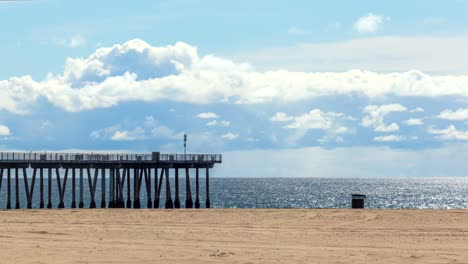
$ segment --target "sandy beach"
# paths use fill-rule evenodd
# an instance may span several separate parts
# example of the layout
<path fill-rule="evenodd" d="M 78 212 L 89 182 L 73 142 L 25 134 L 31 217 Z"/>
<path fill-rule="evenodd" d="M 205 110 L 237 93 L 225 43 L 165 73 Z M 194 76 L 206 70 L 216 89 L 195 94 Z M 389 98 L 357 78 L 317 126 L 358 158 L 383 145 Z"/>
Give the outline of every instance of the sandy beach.
<path fill-rule="evenodd" d="M 250 209 L 172 210 L 128 210 L 122 209 L 108 210 L 67 210 L 22 210 L 0 211 L 0 263 L 468 263 L 468 210 L 374 210 Z"/>

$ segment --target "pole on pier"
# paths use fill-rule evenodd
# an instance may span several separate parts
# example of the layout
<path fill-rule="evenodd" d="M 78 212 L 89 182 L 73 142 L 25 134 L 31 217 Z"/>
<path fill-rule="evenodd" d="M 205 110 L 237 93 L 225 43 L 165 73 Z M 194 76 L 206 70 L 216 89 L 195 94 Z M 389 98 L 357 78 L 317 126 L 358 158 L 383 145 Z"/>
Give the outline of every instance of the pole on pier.
<path fill-rule="evenodd" d="M 199 168 L 196 168 L 196 195 L 195 204 L 195 208 L 200 208 L 199 191 Z"/>
<path fill-rule="evenodd" d="M 130 168 L 126 168 L 127 174 L 127 195 L 126 208 L 131 208 L 132 203 L 131 200 L 131 189 L 130 172 Z"/>
<path fill-rule="evenodd" d="M 84 208 L 84 202 L 83 198 L 84 190 L 84 181 L 83 168 L 80 168 L 80 179 L 79 185 L 80 183 L 79 190 L 79 206 L 77 207 L 81 208 Z"/>
<path fill-rule="evenodd" d="M 166 200 L 165 207 L 166 209 L 170 209 L 174 208 L 174 205 L 172 201 L 171 194 L 170 185 L 169 172 L 169 168 L 165 168 L 166 184 Z"/>
<path fill-rule="evenodd" d="M 43 168 L 40 168 L 40 207 L 41 209 L 44 208 L 44 191 L 43 174 Z"/>
<path fill-rule="evenodd" d="M 180 208 L 179 190 L 179 172 L 178 168 L 175 168 L 175 193 L 174 208 Z"/>
<path fill-rule="evenodd" d="M 15 205 L 15 209 L 20 209 L 19 194 L 19 175 L 18 168 L 15 168 L 15 201 L 16 201 Z"/>
<path fill-rule="evenodd" d="M 193 208 L 193 204 L 191 190 L 190 180 L 189 173 L 189 168 L 187 167 L 185 168 L 186 180 L 186 197 L 185 204 L 186 208 Z"/>
<path fill-rule="evenodd" d="M 105 192 L 106 194 L 106 187 L 105 172 L 105 168 L 101 169 L 101 202 L 101 208 L 106 208 L 106 197 Z"/>
<path fill-rule="evenodd" d="M 76 175 L 75 168 L 73 168 L 72 171 L 72 201 L 71 208 L 76 208 Z"/>
<path fill-rule="evenodd" d="M 50 209 L 52 208 L 52 168 L 48 168 L 48 199 L 47 208 Z"/>
<path fill-rule="evenodd" d="M 9 167 L 7 173 L 7 202 L 6 209 L 11 209 L 11 170 Z"/>
<path fill-rule="evenodd" d="M 210 208 L 211 206 L 210 202 L 209 189 L 209 169 L 207 166 L 206 171 L 206 208 Z"/>

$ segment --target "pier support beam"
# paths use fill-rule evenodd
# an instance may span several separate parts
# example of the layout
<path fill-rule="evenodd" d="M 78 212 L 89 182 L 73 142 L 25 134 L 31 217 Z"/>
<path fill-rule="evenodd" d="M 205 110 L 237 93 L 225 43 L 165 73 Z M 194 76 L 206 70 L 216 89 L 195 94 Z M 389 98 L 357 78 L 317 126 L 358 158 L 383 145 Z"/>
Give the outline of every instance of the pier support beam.
<path fill-rule="evenodd" d="M 140 174 L 142 173 L 138 170 L 140 169 L 135 168 L 134 171 L 134 195 L 133 208 L 136 209 L 141 208 L 140 197 L 140 187 L 139 189 L 141 179 Z"/>
<path fill-rule="evenodd" d="M 117 193 L 117 207 L 120 208 L 125 208 L 125 203 L 123 195 L 123 188 L 125 181 L 126 173 L 126 169 L 123 169 L 122 176 L 120 173 L 120 169 L 116 169 L 117 173 L 118 184 Z"/>
<path fill-rule="evenodd" d="M 115 178 L 114 174 L 114 170 L 113 169 L 109 169 L 109 201 L 108 208 L 114 208 L 115 203 L 114 188 L 115 182 L 114 178 Z"/>
<path fill-rule="evenodd" d="M 71 208 L 75 208 L 77 207 L 76 204 L 76 175 L 75 168 L 73 168 L 72 171 L 72 201 Z"/>
<path fill-rule="evenodd" d="M 58 208 L 65 208 L 64 200 L 64 196 L 66 188 L 67 179 L 68 175 L 68 167 L 65 171 L 65 174 L 63 180 L 63 184 L 62 184 L 60 176 L 59 168 L 56 168 L 56 175 L 58 187 L 59 195 L 59 203 Z"/>
<path fill-rule="evenodd" d="M 179 172 L 178 168 L 175 168 L 175 193 L 174 208 L 180 208 L 179 190 Z"/>
<path fill-rule="evenodd" d="M 106 184 L 105 173 L 105 169 L 101 169 L 101 208 L 106 208 Z"/>
<path fill-rule="evenodd" d="M 185 168 L 186 180 L 186 194 L 185 207 L 188 208 L 193 208 L 193 204 L 191 190 L 190 180 L 189 173 L 189 168 Z"/>
<path fill-rule="evenodd" d="M 174 205 L 172 201 L 170 186 L 169 171 L 169 169 L 167 168 L 165 168 L 166 185 L 166 197 L 165 208 L 168 209 L 173 209 L 174 207 Z"/>
<path fill-rule="evenodd" d="M 131 189 L 130 172 L 130 168 L 126 168 L 125 170 L 127 171 L 127 195 L 126 208 L 131 208 L 132 203 L 131 200 Z"/>
<path fill-rule="evenodd" d="M 99 170 L 97 169 L 94 170 L 94 178 L 92 179 L 91 173 L 91 169 L 89 168 L 87 168 L 88 179 L 88 183 L 90 192 L 91 199 L 89 208 L 96 208 L 95 196 L 95 192 L 97 183 L 98 174 Z"/>
<path fill-rule="evenodd" d="M 84 202 L 83 198 L 84 190 L 84 181 L 83 168 L 80 168 L 80 179 L 79 185 L 80 183 L 79 190 L 79 208 L 84 208 Z"/>
<path fill-rule="evenodd" d="M 7 202 L 6 209 L 11 209 L 11 170 L 12 169 L 8 168 L 7 175 Z"/>
<path fill-rule="evenodd" d="M 41 209 L 44 208 L 44 190 L 43 173 L 43 168 L 40 168 L 40 207 Z"/>
<path fill-rule="evenodd" d="M 209 168 L 206 168 L 206 208 L 211 208 L 209 192 Z"/>
<path fill-rule="evenodd" d="M 17 168 L 15 168 L 15 201 L 16 201 L 15 205 L 15 209 L 20 209 L 19 192 L 19 169 Z"/>
<path fill-rule="evenodd" d="M 32 209 L 32 200 L 34 189 L 35 182 L 37 170 L 35 167 L 33 170 L 33 174 L 32 179 L 31 186 L 29 186 L 28 179 L 27 175 L 26 168 L 23 168 L 23 176 L 25 187 L 25 191 L 27 202 L 27 207 L 28 209 Z M 0 182 L 0 186 L 1 188 L 1 184 Z"/>
<path fill-rule="evenodd" d="M 196 168 L 196 195 L 195 204 L 195 208 L 200 208 L 199 190 L 199 168 Z"/>
<path fill-rule="evenodd" d="M 4 169 L 2 167 L 0 170 L 0 193 L 1 191 L 1 190 L 3 178 Z"/>
<path fill-rule="evenodd" d="M 155 174 L 154 181 L 154 201 L 153 208 L 159 208 L 159 193 L 158 176 L 158 169 L 156 168 L 154 168 L 154 176 Z"/>
<path fill-rule="evenodd" d="M 153 206 L 152 198 L 151 197 L 151 168 L 144 169 L 145 171 L 145 182 L 147 198 L 147 208 L 152 208 Z"/>
<path fill-rule="evenodd" d="M 52 168 L 48 168 L 48 199 L 47 208 L 50 209 L 52 208 Z"/>

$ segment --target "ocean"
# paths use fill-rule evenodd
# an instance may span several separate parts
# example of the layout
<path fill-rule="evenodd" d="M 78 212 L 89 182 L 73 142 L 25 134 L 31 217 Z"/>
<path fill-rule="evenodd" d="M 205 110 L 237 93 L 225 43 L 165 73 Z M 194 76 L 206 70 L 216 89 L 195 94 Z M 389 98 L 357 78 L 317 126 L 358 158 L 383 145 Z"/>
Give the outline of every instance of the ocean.
<path fill-rule="evenodd" d="M 232 178 L 210 177 L 210 189 L 211 207 L 216 208 L 350 208 L 351 202 L 351 193 L 361 193 L 367 195 L 366 208 L 401 209 L 468 209 L 468 178 L 464 177 L 454 178 L 406 178 L 402 177 L 382 178 L 242 178 Z M 0 193 L 0 209 L 6 208 L 7 189 L 7 181 L 4 175 Z M 56 181 L 53 177 L 52 186 L 52 198 L 53 208 L 57 207 L 59 201 Z M 21 177 L 19 186 L 20 190 L 19 197 L 22 209 L 26 206 L 26 202 L 23 179 Z M 69 178 L 67 184 L 65 196 L 65 204 L 68 209 L 71 204 L 71 179 Z M 185 201 L 185 177 L 180 177 L 180 200 L 183 208 Z M 33 198 L 33 208 L 39 208 L 39 182 L 37 178 Z M 200 177 L 200 201 L 203 208 L 205 202 L 205 179 Z M 85 207 L 89 206 L 90 197 L 86 176 L 84 182 L 85 189 L 84 194 Z M 146 191 L 143 183 L 140 196 L 142 208 L 146 206 Z M 100 206 L 101 192 L 100 179 L 96 191 L 96 205 Z M 15 196 L 14 177 L 12 177 L 12 207 L 15 207 Z M 193 201 L 195 201 L 195 183 L 193 178 L 191 184 Z M 164 206 L 165 192 L 162 188 L 160 207 Z M 171 178 L 171 192 L 173 200 L 175 195 L 173 178 Z M 79 192 L 77 188 L 76 198 L 78 203 Z M 124 186 L 124 196 L 126 200 L 126 186 Z M 45 189 L 45 200 L 47 204 L 47 193 Z M 47 187 L 46 179 L 43 186 Z"/>

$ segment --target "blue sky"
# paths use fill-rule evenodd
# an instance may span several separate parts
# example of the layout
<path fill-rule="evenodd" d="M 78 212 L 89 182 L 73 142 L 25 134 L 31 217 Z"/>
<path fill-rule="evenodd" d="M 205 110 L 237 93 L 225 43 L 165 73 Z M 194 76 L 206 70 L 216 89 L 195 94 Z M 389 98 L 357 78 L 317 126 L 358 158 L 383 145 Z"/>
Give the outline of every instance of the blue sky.
<path fill-rule="evenodd" d="M 224 154 L 224 163 L 216 173 L 223 176 L 466 176 L 468 129 L 468 1 L 346 1 L 179 1 L 141 1 L 131 4 L 107 1 L 85 1 L 75 2 L 38 0 L 34 1 L 0 1 L 0 147 L 4 150 L 89 150 L 182 152 L 182 134 L 189 134 L 189 152 L 214 152 Z"/>

